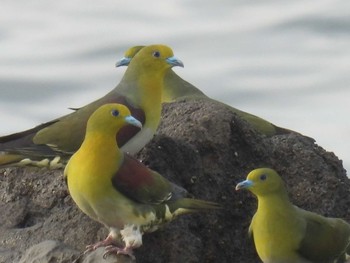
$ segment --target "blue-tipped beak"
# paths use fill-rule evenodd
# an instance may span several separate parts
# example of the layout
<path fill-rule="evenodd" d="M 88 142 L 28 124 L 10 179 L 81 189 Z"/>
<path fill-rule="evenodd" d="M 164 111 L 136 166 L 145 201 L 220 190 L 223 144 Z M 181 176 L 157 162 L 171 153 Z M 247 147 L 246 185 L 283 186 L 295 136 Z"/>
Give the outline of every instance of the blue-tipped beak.
<path fill-rule="evenodd" d="M 118 61 L 116 63 L 116 67 L 124 66 L 128 66 L 131 60 L 131 58 L 129 57 L 124 57 L 122 58 Z"/>
<path fill-rule="evenodd" d="M 168 64 L 172 65 L 172 67 L 177 66 L 184 67 L 184 65 L 182 61 L 178 59 L 174 56 L 167 58 L 166 60 Z"/>
<path fill-rule="evenodd" d="M 142 123 L 135 118 L 130 115 L 125 117 L 125 121 L 131 125 L 135 126 L 141 129 L 142 127 Z"/>
<path fill-rule="evenodd" d="M 252 185 L 253 187 L 253 182 L 249 180 L 244 180 L 246 181 L 243 181 L 237 184 L 235 188 L 238 192 L 238 190 L 250 188 Z"/>

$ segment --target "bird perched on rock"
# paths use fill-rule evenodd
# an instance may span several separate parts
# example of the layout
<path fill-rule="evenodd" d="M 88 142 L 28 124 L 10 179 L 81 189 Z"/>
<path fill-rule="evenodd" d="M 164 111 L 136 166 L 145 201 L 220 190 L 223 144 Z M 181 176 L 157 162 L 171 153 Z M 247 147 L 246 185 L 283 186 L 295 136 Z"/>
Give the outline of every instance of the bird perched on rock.
<path fill-rule="evenodd" d="M 233 112 L 252 125 L 252 127 L 261 133 L 268 136 L 272 136 L 278 134 L 287 134 L 293 132 L 291 130 L 279 127 L 261 118 L 249 113 L 240 110 L 232 107 L 223 103 L 210 98 L 203 93 L 202 91 L 183 79 L 179 76 L 172 70 L 168 70 L 166 74 L 164 80 L 164 87 L 163 91 L 162 102 L 170 102 L 184 100 L 210 100 L 214 102 L 222 104 L 229 108 Z M 134 57 L 145 46 L 135 46 L 128 49 L 125 53 L 123 58 L 119 60 L 116 64 L 117 67 L 122 66 L 127 66 L 132 61 Z"/>
<path fill-rule="evenodd" d="M 0 137 L 0 166 L 12 164 L 20 164 L 24 165 L 28 164 L 41 165 L 45 166 L 49 165 L 53 166 L 61 159 L 66 160 L 79 148 L 84 138 L 86 123 L 90 115 L 100 106 L 107 103 L 120 103 L 128 106 L 134 116 L 136 116 L 142 123 L 144 127 L 140 132 L 138 128 L 130 126 L 124 127 L 120 132 L 117 139 L 119 145 L 125 151 L 132 153 L 138 152 L 142 148 L 151 140 L 160 122 L 161 108 L 161 100 L 164 76 L 171 67 L 178 66 L 183 67 L 183 63 L 174 56 L 173 52 L 169 47 L 162 45 L 153 45 L 143 48 L 133 59 L 119 84 L 113 90 L 103 97 L 81 108 L 70 114 L 40 125 L 32 129 L 6 136 Z"/>
<path fill-rule="evenodd" d="M 158 173 L 148 168 L 137 160 L 120 150 L 115 140 L 116 135 L 125 125 L 133 125 L 140 128 L 142 123 L 132 117 L 127 107 L 119 104 L 107 104 L 102 106 L 93 113 L 88 121 L 85 138 L 79 150 L 71 157 L 64 171 L 70 193 L 73 199 L 81 210 L 93 219 L 102 223 L 110 229 L 108 237 L 104 240 L 88 247 L 87 252 L 106 245 L 106 255 L 111 253 L 133 255 L 133 249 L 142 245 L 142 236 L 144 232 L 150 232 L 156 230 L 158 226 L 173 219 L 179 215 L 203 210 L 219 208 L 218 204 L 201 200 L 185 198 L 186 190 L 170 182 Z M 125 246 L 117 246 L 117 238 L 120 234 Z"/>
<path fill-rule="evenodd" d="M 289 200 L 283 181 L 276 171 L 268 168 L 260 168 L 249 173 L 246 180 L 237 184 L 236 190 L 246 189 L 252 192 L 258 198 L 258 208 L 254 216 L 250 225 L 249 232 L 253 237 L 256 249 L 259 256 L 263 262 L 282 263 L 319 263 L 344 262 L 346 253 L 349 253 L 350 235 L 350 225 L 342 219 L 334 218 L 327 218 L 317 214 L 304 210 L 293 205 Z"/>

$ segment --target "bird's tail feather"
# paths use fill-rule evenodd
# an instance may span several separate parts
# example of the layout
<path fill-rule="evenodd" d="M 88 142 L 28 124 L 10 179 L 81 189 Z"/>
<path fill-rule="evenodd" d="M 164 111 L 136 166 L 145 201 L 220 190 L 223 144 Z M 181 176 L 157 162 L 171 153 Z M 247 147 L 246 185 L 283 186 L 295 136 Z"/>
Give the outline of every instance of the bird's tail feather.
<path fill-rule="evenodd" d="M 222 208 L 218 203 L 196 199 L 187 198 L 183 198 L 178 200 L 173 203 L 168 204 L 169 206 L 170 212 L 175 216 L 182 214 L 193 213 L 200 212 L 204 212 L 210 210 L 216 209 L 220 209 Z"/>

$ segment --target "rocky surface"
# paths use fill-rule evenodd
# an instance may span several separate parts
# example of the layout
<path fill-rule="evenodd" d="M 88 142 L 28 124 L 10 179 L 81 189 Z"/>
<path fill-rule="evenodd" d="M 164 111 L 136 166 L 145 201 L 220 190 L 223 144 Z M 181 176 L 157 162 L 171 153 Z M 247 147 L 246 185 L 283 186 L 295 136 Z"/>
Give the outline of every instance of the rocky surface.
<path fill-rule="evenodd" d="M 188 190 L 191 196 L 221 203 L 225 209 L 204 214 L 187 215 L 177 219 L 156 232 L 144 235 L 143 246 L 135 251 L 136 261 L 141 263 L 210 262 L 259 262 L 253 244 L 246 234 L 252 216 L 256 208 L 256 199 L 247 192 L 234 192 L 235 184 L 245 178 L 250 170 L 260 167 L 270 167 L 276 169 L 285 180 L 292 200 L 298 206 L 327 216 L 342 217 L 350 222 L 350 182 L 340 160 L 332 153 L 325 151 L 311 140 L 296 133 L 267 137 L 258 133 L 247 123 L 234 114 L 225 106 L 208 101 L 193 101 L 168 104 L 164 106 L 162 122 L 157 135 L 138 155 L 147 165 Z M 81 254 L 87 244 L 93 243 L 106 237 L 107 230 L 81 213 L 70 198 L 60 170 L 52 171 L 42 168 L 13 168 L 0 170 L 0 262 L 92 262 L 131 262 L 130 258 L 109 256 L 105 261 L 102 257 L 103 248 L 87 255 Z"/>

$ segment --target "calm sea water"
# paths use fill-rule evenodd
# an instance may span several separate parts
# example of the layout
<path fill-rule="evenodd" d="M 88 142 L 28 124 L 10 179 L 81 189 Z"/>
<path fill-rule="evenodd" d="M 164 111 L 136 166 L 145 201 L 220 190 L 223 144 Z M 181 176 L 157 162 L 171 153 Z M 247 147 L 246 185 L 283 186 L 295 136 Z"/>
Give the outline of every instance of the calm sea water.
<path fill-rule="evenodd" d="M 346 168 L 350 168 L 350 22 L 350 0 L 291 1 L 235 0 L 212 1 L 206 0 L 138 1 L 86 1 L 2 0 L 0 13 L 0 136 L 25 129 L 69 112 L 67 107 L 79 107 L 103 95 L 118 83 L 125 69 L 117 69 L 113 66 L 129 46 L 144 44 L 162 43 L 170 45 L 176 54 L 185 64 L 185 69 L 175 69 L 178 74 L 198 87 L 212 97 L 271 121 L 277 125 L 295 130 L 316 139 L 318 144 L 330 151 L 334 151 L 344 162 Z"/>

